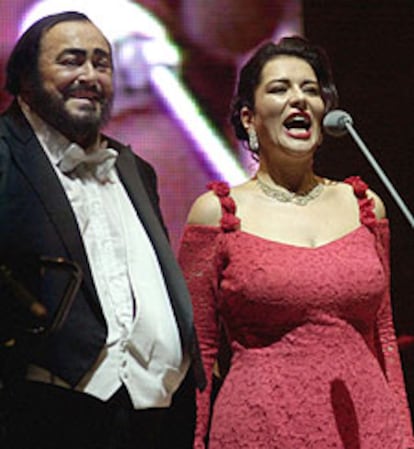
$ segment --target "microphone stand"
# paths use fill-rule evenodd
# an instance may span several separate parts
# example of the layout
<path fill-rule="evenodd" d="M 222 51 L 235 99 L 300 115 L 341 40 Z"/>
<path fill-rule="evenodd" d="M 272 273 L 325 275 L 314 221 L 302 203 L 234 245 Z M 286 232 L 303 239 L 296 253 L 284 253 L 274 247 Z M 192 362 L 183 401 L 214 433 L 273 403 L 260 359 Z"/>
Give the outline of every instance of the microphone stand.
<path fill-rule="evenodd" d="M 352 125 L 352 120 L 344 117 L 343 124 L 365 156 L 384 184 L 404 215 L 407 219 L 412 228 L 414 228 L 414 218 L 412 214 L 403 200 L 396 190 L 387 176 L 377 162 L 355 129 Z"/>

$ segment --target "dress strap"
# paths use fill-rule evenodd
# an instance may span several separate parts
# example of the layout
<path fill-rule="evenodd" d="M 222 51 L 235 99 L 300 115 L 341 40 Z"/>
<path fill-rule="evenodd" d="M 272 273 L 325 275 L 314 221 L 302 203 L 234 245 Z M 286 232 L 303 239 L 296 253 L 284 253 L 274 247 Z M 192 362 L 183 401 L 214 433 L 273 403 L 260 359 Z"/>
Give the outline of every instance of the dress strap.
<path fill-rule="evenodd" d="M 344 182 L 351 185 L 358 202 L 359 206 L 360 214 L 360 220 L 362 224 L 367 226 L 367 227 L 371 228 L 377 224 L 377 219 L 374 210 L 375 204 L 373 198 L 368 198 L 367 194 L 368 186 L 359 176 L 352 176 L 345 179 Z"/>
<path fill-rule="evenodd" d="M 220 225 L 221 229 L 225 232 L 231 232 L 239 229 L 240 225 L 240 219 L 235 215 L 236 211 L 236 205 L 234 199 L 230 195 L 230 188 L 227 182 L 221 181 L 214 181 L 207 184 L 207 188 L 213 191 L 218 198 L 221 204 L 222 216 L 220 221 Z"/>

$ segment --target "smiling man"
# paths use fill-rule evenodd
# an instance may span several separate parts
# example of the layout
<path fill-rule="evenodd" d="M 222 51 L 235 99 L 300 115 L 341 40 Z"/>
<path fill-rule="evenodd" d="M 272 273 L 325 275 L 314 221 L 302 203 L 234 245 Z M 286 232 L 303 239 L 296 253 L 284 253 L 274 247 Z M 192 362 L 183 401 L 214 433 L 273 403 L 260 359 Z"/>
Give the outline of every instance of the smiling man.
<path fill-rule="evenodd" d="M 10 289 L 10 284 L 0 282 L 0 340 L 5 343 L 0 351 L 0 365 L 7 368 L 0 374 L 3 385 L 2 406 L 6 417 L 3 447 L 17 449 L 124 449 L 133 448 L 158 449 L 164 447 L 161 438 L 172 448 L 192 448 L 193 406 L 192 372 L 188 369 L 195 351 L 191 306 L 184 280 L 170 248 L 159 208 L 154 169 L 124 145 L 101 134 L 100 130 L 109 118 L 113 95 L 113 65 L 110 45 L 99 29 L 85 15 L 75 12 L 67 12 L 43 18 L 29 28 L 16 45 L 8 62 L 6 88 L 16 99 L 0 120 L 0 266 L 7 268 L 21 288 Z M 41 269 L 44 257 L 72 261 L 82 271 L 82 281 L 64 321 L 59 328 L 40 337 L 26 331 L 36 318 L 48 330 L 66 288 L 67 279 L 59 272 Z M 36 307 L 26 306 L 21 289 L 37 300 Z"/>
<path fill-rule="evenodd" d="M 92 23 L 83 21 L 73 22 L 61 22 L 49 30 L 42 39 L 38 63 L 39 78 L 34 80 L 33 86 L 29 81 L 24 87 L 21 93 L 21 98 L 35 110 L 41 118 L 57 129 L 69 139 L 86 148 L 96 143 L 99 138 L 99 129 L 108 120 L 113 97 L 111 52 L 109 43 L 102 34 Z"/>

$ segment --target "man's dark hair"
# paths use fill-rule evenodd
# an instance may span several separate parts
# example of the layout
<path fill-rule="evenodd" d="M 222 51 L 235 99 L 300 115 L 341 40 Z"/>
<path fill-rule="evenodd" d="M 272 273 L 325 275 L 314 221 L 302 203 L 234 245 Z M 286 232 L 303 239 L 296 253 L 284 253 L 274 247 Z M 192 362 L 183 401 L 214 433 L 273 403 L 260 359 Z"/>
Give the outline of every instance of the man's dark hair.
<path fill-rule="evenodd" d="M 39 75 L 38 68 L 38 62 L 41 40 L 46 31 L 58 24 L 62 22 L 73 21 L 91 21 L 85 14 L 74 11 L 68 11 L 43 17 L 28 28 L 20 38 L 13 49 L 8 61 L 6 68 L 6 82 L 5 87 L 8 92 L 15 96 L 21 92 L 23 84 L 34 85 L 38 80 Z"/>

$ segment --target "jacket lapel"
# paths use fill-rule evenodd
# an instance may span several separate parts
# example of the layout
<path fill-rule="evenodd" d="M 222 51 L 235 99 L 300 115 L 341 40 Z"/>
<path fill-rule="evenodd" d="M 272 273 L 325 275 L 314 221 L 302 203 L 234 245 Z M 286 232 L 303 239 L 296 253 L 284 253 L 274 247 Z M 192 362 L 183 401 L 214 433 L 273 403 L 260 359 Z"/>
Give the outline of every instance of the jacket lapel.
<path fill-rule="evenodd" d="M 183 277 L 164 230 L 155 212 L 143 183 L 143 180 L 137 169 L 137 161 L 131 150 L 123 148 L 120 152 L 116 165 L 122 181 L 145 229 L 152 243 L 154 249 L 157 255 L 176 318 L 184 351 L 187 352 L 193 335 L 193 318 L 190 297 Z"/>
<path fill-rule="evenodd" d="M 77 222 L 67 197 L 55 171 L 28 123 L 19 109 L 13 107 L 13 119 L 6 118 L 13 142 L 11 145 L 12 149 L 12 156 L 19 167 L 25 175 L 34 190 L 40 198 L 46 212 L 53 223 L 71 259 L 77 262 L 82 270 L 84 283 L 97 306 L 98 299 L 83 243 L 78 229 Z M 100 305 L 97 309 L 101 312 Z"/>

